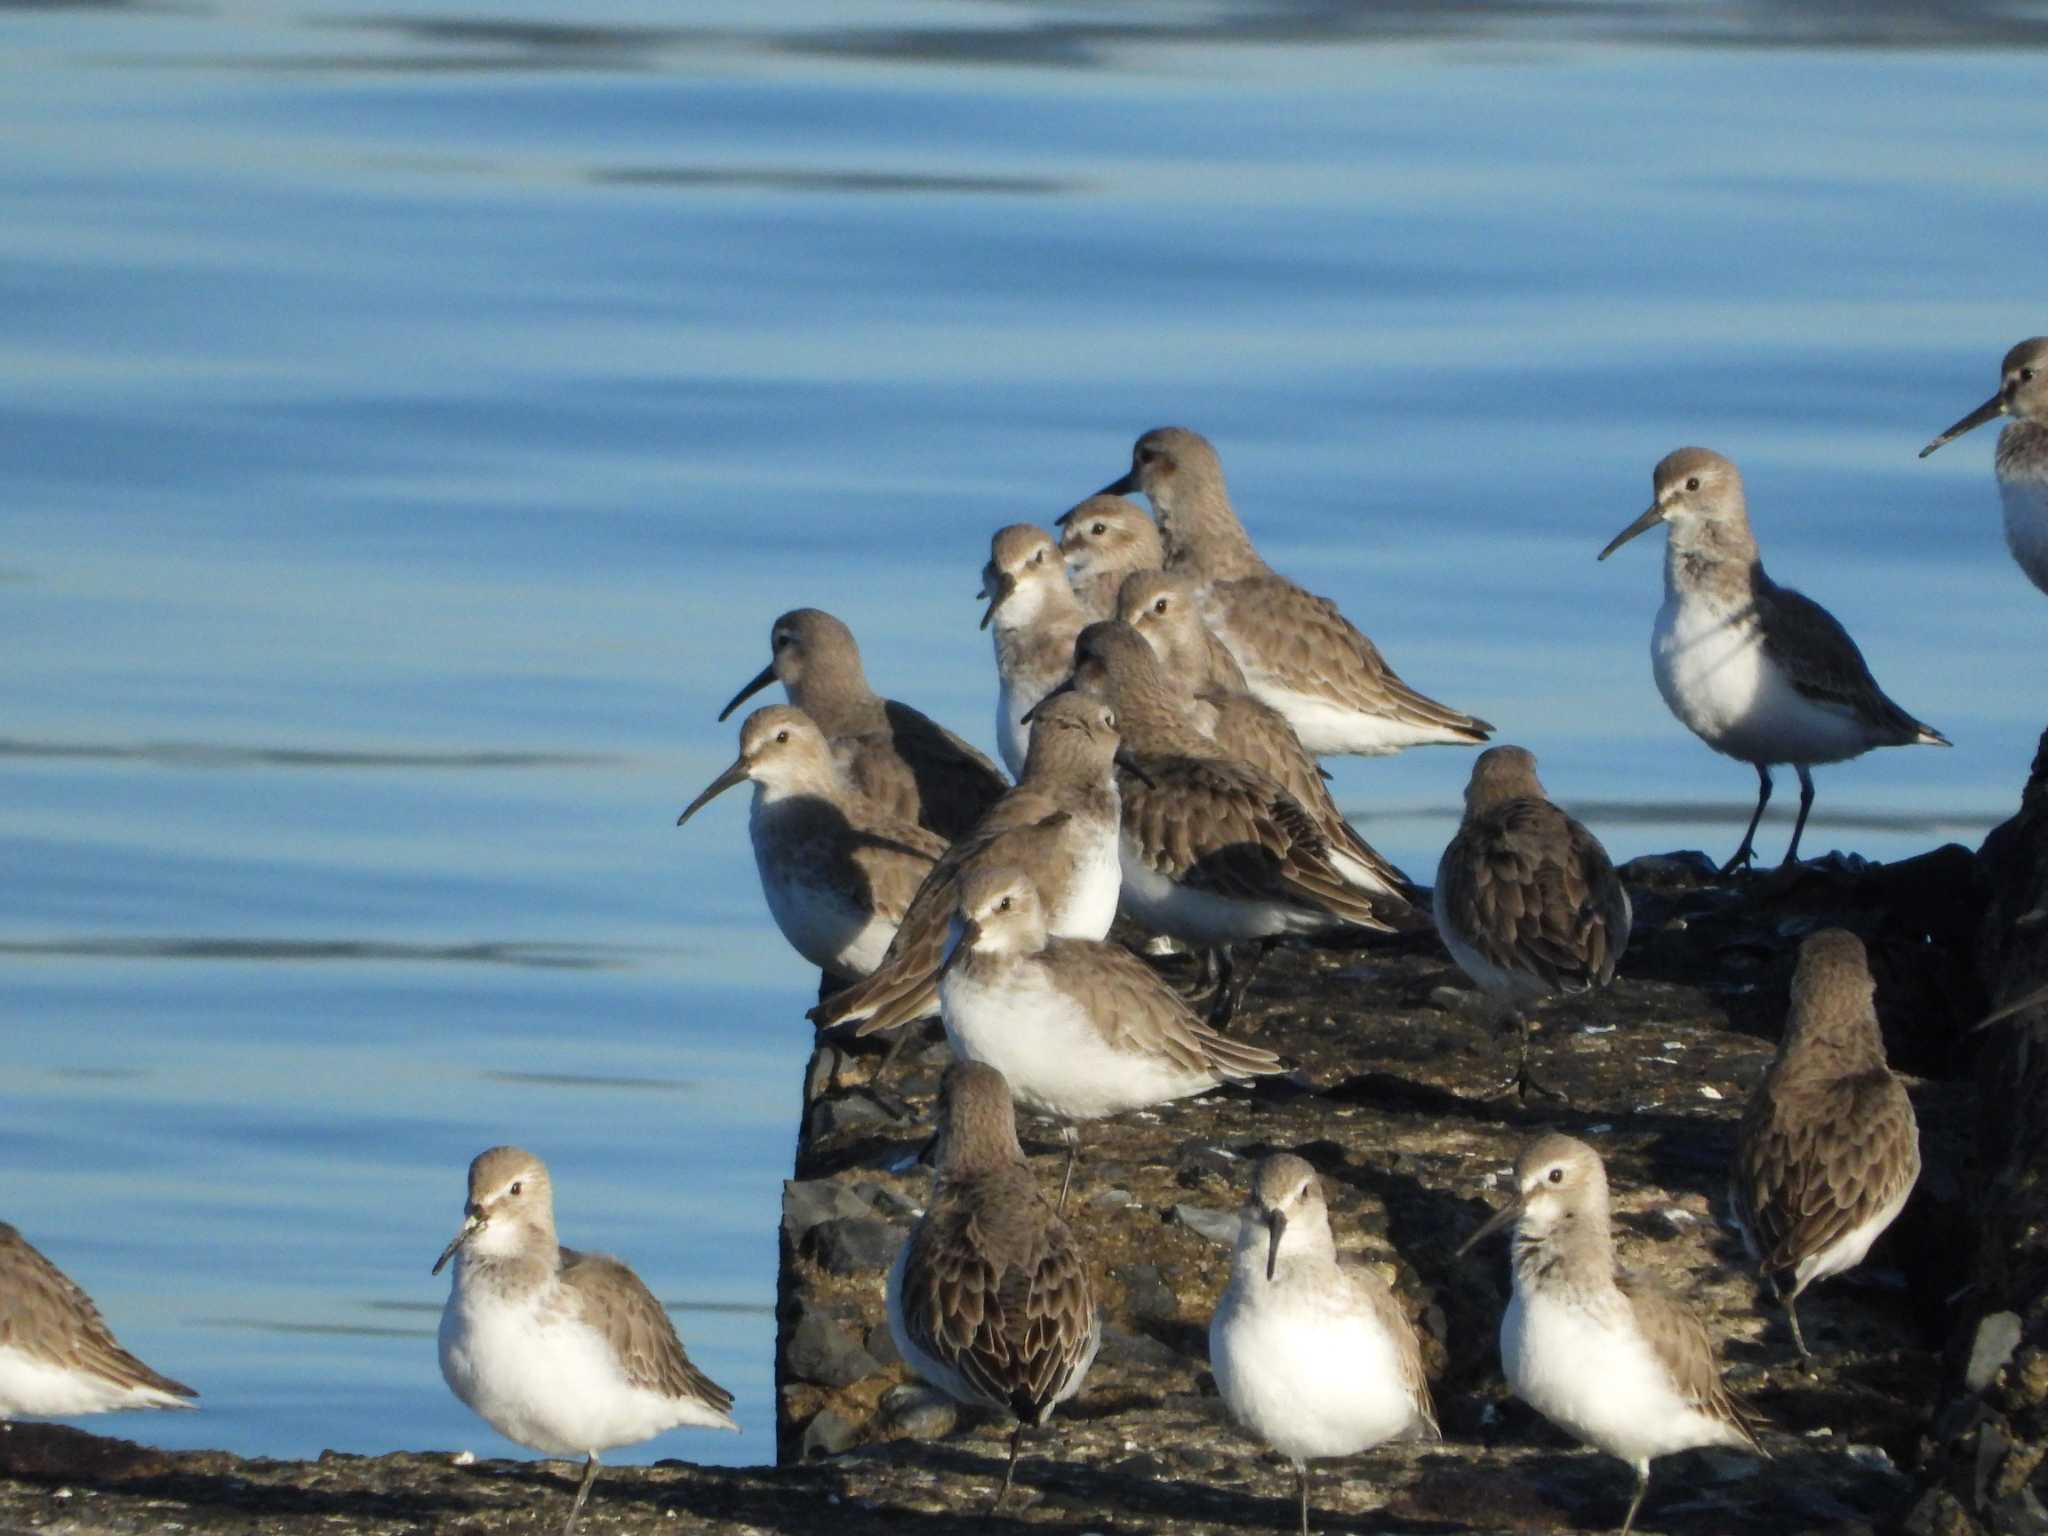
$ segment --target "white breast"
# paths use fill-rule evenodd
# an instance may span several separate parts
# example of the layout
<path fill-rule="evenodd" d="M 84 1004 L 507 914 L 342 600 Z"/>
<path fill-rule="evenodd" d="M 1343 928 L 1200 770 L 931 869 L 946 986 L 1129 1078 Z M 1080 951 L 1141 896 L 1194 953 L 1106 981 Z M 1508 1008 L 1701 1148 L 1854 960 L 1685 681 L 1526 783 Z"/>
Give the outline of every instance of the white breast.
<path fill-rule="evenodd" d="M 1210 1357 L 1220 1396 L 1233 1419 L 1294 1462 L 1349 1455 L 1406 1433 L 1416 1421 L 1413 1403 L 1403 1382 L 1392 1342 L 1371 1318 L 1315 1305 L 1290 1286 L 1267 1283 L 1261 1270 L 1255 1277 L 1234 1279 L 1210 1323 Z"/>
<path fill-rule="evenodd" d="M 1000 673 L 996 713 L 996 732 L 999 751 L 1013 780 L 1022 778 L 1029 740 L 1029 728 L 1021 718 L 1044 697 L 1045 689 L 1035 688 L 1012 675 Z"/>
<path fill-rule="evenodd" d="M 1047 893 L 1047 928 L 1051 936 L 1100 940 L 1106 937 L 1114 920 L 1122 888 L 1121 834 L 1118 820 L 1113 814 L 1094 827 L 1075 862 L 1072 879 L 1064 891 Z"/>
<path fill-rule="evenodd" d="M 192 1404 L 172 1394 L 147 1386 L 124 1386 L 87 1371 L 55 1365 L 8 1345 L 0 1345 L 0 1421 L 21 1417 L 64 1417 L 122 1409 L 170 1407 L 189 1408 Z"/>
<path fill-rule="evenodd" d="M 465 1280 L 459 1266 L 439 1328 L 439 1352 L 444 1379 L 456 1396 L 506 1438 L 553 1455 L 584 1455 L 638 1442 L 679 1424 L 736 1429 L 727 1416 L 697 1402 L 672 1397 L 628 1383 L 607 1341 L 559 1305 L 553 1285 L 512 1299 Z"/>
<path fill-rule="evenodd" d="M 1872 743 L 1851 710 L 1801 696 L 1764 652 L 1761 633 L 1747 604 L 1731 605 L 1696 591 L 1668 591 L 1652 633 L 1652 658 L 1657 687 L 1674 715 L 1713 749 L 1749 763 L 1828 763 L 1859 754 Z"/>
<path fill-rule="evenodd" d="M 2014 558 L 2036 587 L 2048 593 L 2048 481 L 2026 476 L 2001 476 L 1999 482 L 2007 541 Z"/>
<path fill-rule="evenodd" d="M 1530 1292 L 1518 1284 L 1502 1322 L 1500 1341 L 1504 1373 L 1513 1391 L 1555 1424 L 1582 1441 L 1634 1464 L 1699 1445 L 1744 1445 L 1729 1427 L 1693 1408 L 1679 1397 L 1662 1365 L 1635 1327 L 1632 1311 L 1618 1291 L 1585 1303 L 1539 1287 Z"/>
<path fill-rule="evenodd" d="M 820 880 L 813 861 L 817 852 L 810 842 L 793 843 L 777 835 L 781 828 L 775 801 L 764 802 L 757 792 L 750 827 L 759 877 L 770 914 L 788 943 L 810 963 L 842 977 L 858 979 L 870 975 L 880 962 L 898 926 L 852 901 L 849 891 Z"/>
<path fill-rule="evenodd" d="M 1001 984 L 987 984 L 962 966 L 951 967 L 942 975 L 939 992 L 944 1027 L 957 1058 L 984 1063 L 1003 1073 L 1018 1104 L 1035 1113 L 1065 1121 L 1089 1121 L 1178 1099 L 1217 1088 L 1220 1081 L 1212 1072 L 1189 1072 L 1163 1056 L 1115 1049 L 1077 1001 L 1051 985 L 1041 964 L 1029 962 L 1004 968 Z"/>

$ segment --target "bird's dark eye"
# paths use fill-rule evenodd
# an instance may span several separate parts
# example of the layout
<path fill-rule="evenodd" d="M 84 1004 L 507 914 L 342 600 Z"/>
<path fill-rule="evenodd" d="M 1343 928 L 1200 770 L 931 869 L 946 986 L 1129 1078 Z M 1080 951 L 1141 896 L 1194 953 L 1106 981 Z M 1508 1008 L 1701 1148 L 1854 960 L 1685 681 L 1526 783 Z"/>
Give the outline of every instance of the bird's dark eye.
<path fill-rule="evenodd" d="M 1091 532 L 1095 535 L 1103 535 L 1106 531 L 1106 524 L 1099 521 L 1092 525 Z"/>
<path fill-rule="evenodd" d="M 2028 383 L 2032 382 L 2035 376 L 2035 370 L 2031 368 L 2022 368 L 2019 372 L 2018 377 L 2022 383 Z"/>
<path fill-rule="evenodd" d="M 1697 476 L 1687 478 L 1686 485 L 1686 489 L 1690 491 L 1697 491 L 1700 487 L 1700 481 Z"/>
<path fill-rule="evenodd" d="M 508 1195 L 517 1196 L 522 1192 L 522 1181 L 515 1181 L 509 1186 Z"/>
<path fill-rule="evenodd" d="M 1008 911 L 1012 909 L 1013 903 L 1011 896 L 1002 898 L 998 905 L 997 910 L 1002 911 Z"/>
<path fill-rule="evenodd" d="M 1164 596 L 1157 600 L 1153 606 L 1153 611 L 1158 614 L 1163 614 L 1167 611 L 1168 605 L 1168 601 Z"/>
<path fill-rule="evenodd" d="M 1562 1183 L 1565 1171 L 1560 1167 L 1553 1167 L 1548 1174 L 1549 1181 L 1554 1184 Z"/>
<path fill-rule="evenodd" d="M 775 741 L 779 743 L 784 743 L 788 742 L 790 738 L 790 733 L 786 728 L 777 732 Z"/>

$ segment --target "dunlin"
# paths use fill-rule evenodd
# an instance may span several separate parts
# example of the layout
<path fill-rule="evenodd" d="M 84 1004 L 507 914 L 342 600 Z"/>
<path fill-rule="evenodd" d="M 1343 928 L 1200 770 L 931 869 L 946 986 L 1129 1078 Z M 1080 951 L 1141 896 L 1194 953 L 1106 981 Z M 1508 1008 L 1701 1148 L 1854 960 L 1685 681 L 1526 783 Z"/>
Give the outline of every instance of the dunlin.
<path fill-rule="evenodd" d="M 1035 881 L 1021 869 L 998 867 L 978 869 L 961 883 L 958 911 L 965 930 L 941 972 L 939 992 L 946 1034 L 958 1059 L 985 1063 L 1003 1073 L 1017 1105 L 1061 1123 L 1069 1151 L 1058 1204 L 1063 1210 L 1072 1175 L 1077 1125 L 1285 1072 L 1286 1065 L 1270 1051 L 1229 1039 L 1206 1027 L 1154 970 L 1120 945 L 1100 940 L 1050 937 Z"/>
<path fill-rule="evenodd" d="M 956 842 L 927 874 L 882 962 L 868 979 L 819 1004 L 809 1015 L 821 1029 L 858 1022 L 861 1036 L 884 1031 L 938 1012 L 938 977 L 957 910 L 959 882 L 973 869 L 996 864 L 1025 870 L 1035 881 L 1051 934 L 1096 940 L 1107 934 L 1115 916 L 1121 884 L 1120 801 L 1113 764 L 1121 749 L 1115 714 L 1103 701 L 1075 693 L 1045 700 L 1034 713 L 1030 751 L 1019 784 L 1005 795 L 967 836 Z"/>
<path fill-rule="evenodd" d="M 1512 1296 L 1499 1331 L 1503 1370 L 1513 1391 L 1566 1433 L 1632 1465 L 1637 1483 L 1620 1534 L 1627 1536 L 1648 1488 L 1652 1459 L 1695 1447 L 1722 1446 L 1762 1453 L 1755 1413 L 1722 1382 L 1715 1341 L 1698 1315 L 1649 1275 L 1615 1266 L 1606 1173 L 1597 1152 L 1574 1138 L 1550 1133 L 1526 1147 L 1515 1162 L 1515 1196 L 1464 1244 L 1460 1253 L 1512 1222 Z"/>
<path fill-rule="evenodd" d="M 1189 719 L 1192 698 L 1167 677 L 1146 641 L 1126 624 L 1106 621 L 1089 626 L 1077 641 L 1073 685 L 1112 703 L 1137 772 L 1121 773 L 1123 910 L 1143 926 L 1189 943 L 1221 949 L 1225 972 L 1209 1022 L 1218 1025 L 1230 1018 L 1250 981 L 1250 968 L 1234 965 L 1226 946 L 1256 941 L 1253 965 L 1279 936 L 1355 927 L 1385 931 L 1390 927 L 1373 909 L 1385 896 L 1354 885 L 1331 859 L 1329 843 L 1300 804 L 1270 777 L 1243 763 L 1222 757 Z"/>
<path fill-rule="evenodd" d="M 1503 745 L 1479 754 L 1467 785 L 1462 824 L 1440 859 L 1433 896 L 1433 914 L 1439 935 L 1461 970 L 1517 1025 L 1521 1038 L 1516 1074 L 1509 1085 L 1524 1092 L 1533 1082 L 1528 1071 L 1529 1009 L 1550 996 L 1589 991 L 1610 984 L 1630 934 L 1631 903 L 1602 845 L 1583 825 L 1549 801 L 1536 775 L 1534 756 L 1522 747 Z"/>
<path fill-rule="evenodd" d="M 921 825 L 950 841 L 968 829 L 1008 785 L 1001 771 L 976 749 L 908 705 L 876 695 L 866 679 L 858 646 L 845 623 L 818 609 L 796 609 L 781 615 L 771 628 L 772 662 L 727 703 L 719 718 L 724 721 L 743 702 L 773 682 L 782 682 L 789 702 L 809 715 L 824 733 L 847 780 L 892 815 Z"/>
<path fill-rule="evenodd" d="M 1078 599 L 1091 622 L 1115 618 L 1120 585 L 1130 573 L 1161 568 L 1166 554 L 1157 523 L 1121 496 L 1100 494 L 1087 498 L 1056 520 L 1069 578 Z"/>
<path fill-rule="evenodd" d="M 1603 548 L 1600 559 L 1661 522 L 1669 525 L 1665 571 L 1665 597 L 1652 633 L 1652 660 L 1658 690 L 1679 720 L 1716 751 L 1753 765 L 1759 777 L 1759 799 L 1741 844 L 1723 870 L 1724 875 L 1751 862 L 1755 831 L 1772 792 L 1771 764 L 1792 763 L 1801 783 L 1800 808 L 1784 863 L 1793 864 L 1814 796 L 1810 766 L 1846 760 L 1879 745 L 1951 745 L 1941 733 L 1908 715 L 1882 692 L 1848 632 L 1820 605 L 1766 575 L 1748 518 L 1741 477 L 1734 463 L 1708 449 L 1684 448 L 1667 455 L 1654 469 L 1654 504 Z"/>
<path fill-rule="evenodd" d="M 1243 1211 L 1232 1274 L 1209 1324 L 1209 1354 L 1220 1397 L 1234 1420 L 1292 1462 L 1298 1479 L 1301 1536 L 1308 1536 L 1308 1461 L 1351 1455 L 1396 1438 L 1441 1439 L 1413 1326 L 1384 1280 L 1371 1269 L 1340 1264 L 1320 1180 L 1312 1166 L 1296 1155 L 1271 1154 L 1258 1163 Z"/>
<path fill-rule="evenodd" d="M 1242 667 L 1252 693 L 1285 715 L 1312 754 L 1387 755 L 1412 746 L 1435 743 L 1467 745 L 1486 741 L 1493 728 L 1486 722 L 1438 703 L 1411 689 L 1385 662 L 1376 646 L 1341 616 L 1335 605 L 1271 570 L 1259 556 L 1230 502 L 1217 454 L 1205 438 L 1181 427 L 1148 431 L 1134 444 L 1132 470 L 1102 494 L 1145 493 L 1159 522 L 1168 551 L 1167 568 L 1190 576 L 1201 588 L 1205 620 Z"/>
<path fill-rule="evenodd" d="M 1059 553 L 1050 536 L 1032 524 L 1006 526 L 993 537 L 980 595 L 989 602 L 981 622 L 984 629 L 994 625 L 994 654 L 999 683 L 996 722 L 998 747 L 1013 776 L 1022 775 L 1030 741 L 1025 715 L 1065 679 L 1071 665 L 1073 641 L 1088 619 L 1069 585 Z"/>
<path fill-rule="evenodd" d="M 1922 459 L 1952 439 L 2003 415 L 2012 419 L 2000 434 L 1995 454 L 1995 469 L 2004 510 L 2006 535 L 2013 557 L 2036 587 L 2048 593 L 2048 337 L 2035 337 L 2013 346 L 2002 361 L 2000 390 L 1989 400 L 1934 439 L 1919 453 Z"/>
<path fill-rule="evenodd" d="M 836 766 L 823 733 L 801 710 L 788 706 L 769 706 L 752 712 L 741 725 L 739 757 L 686 807 L 676 821 L 679 827 L 712 798 L 746 780 L 755 784 L 748 828 L 763 891 L 773 919 L 789 943 L 832 981 L 849 981 L 869 975 L 880 963 L 920 885 L 947 847 L 942 837 L 894 815 L 848 784 Z"/>
<path fill-rule="evenodd" d="M 1161 571 L 1132 574 L 1120 589 L 1118 617 L 1147 639 L 1168 675 L 1186 682 L 1197 699 L 1194 718 L 1215 743 L 1219 753 L 1264 772 L 1298 801 L 1328 841 L 1332 863 L 1355 885 L 1386 898 L 1379 915 L 1391 918 L 1407 913 L 1413 891 L 1403 875 L 1361 837 L 1338 809 L 1322 772 L 1284 716 L 1249 693 L 1235 662 L 1202 622 L 1187 578 Z"/>
<path fill-rule="evenodd" d="M 1750 1253 L 1783 1303 L 1800 1356 L 1809 1355 L 1796 1314 L 1796 1300 L 1809 1284 L 1860 1264 L 1877 1237 L 1898 1218 L 1921 1168 L 1916 1117 L 1903 1084 L 1889 1071 L 1874 1004 L 1875 988 L 1862 942 L 1846 931 L 1831 929 L 1812 934 L 1801 945 L 1792 985 L 1791 1011 L 1776 1057 L 1746 1108 L 1730 1190 L 1731 1203 Z"/>
<path fill-rule="evenodd" d="M 962 1404 L 991 1408 L 1017 1419 L 1002 1483 L 988 1512 L 993 1515 L 1011 1486 L 1024 1429 L 1046 1423 L 1055 1407 L 1078 1393 L 1100 1344 L 1101 1330 L 1085 1260 L 1066 1225 L 1039 1191 L 1018 1144 L 1011 1095 L 999 1071 L 977 1063 L 955 1063 L 941 1082 L 934 1193 L 887 1278 L 887 1307 L 891 1333 L 900 1354 L 918 1375 Z"/>
<path fill-rule="evenodd" d="M 63 1417 L 127 1409 L 192 1407 L 195 1390 L 153 1370 L 119 1344 L 89 1296 L 10 1225 L 0 1222 L 0 1421 L 20 1417 Z"/>
<path fill-rule="evenodd" d="M 549 1172 L 539 1159 L 517 1147 L 499 1146 L 479 1154 L 470 1165 L 464 1223 L 432 1268 L 435 1275 L 454 1257 L 456 1266 L 439 1330 L 440 1367 L 451 1391 L 501 1435 L 550 1455 L 586 1455 L 586 1465 L 561 1535 L 569 1536 L 586 1501 L 605 1450 L 642 1441 L 679 1425 L 738 1431 L 729 1411 L 733 1398 L 691 1364 L 665 1310 L 629 1267 L 614 1258 L 558 1247 Z"/>

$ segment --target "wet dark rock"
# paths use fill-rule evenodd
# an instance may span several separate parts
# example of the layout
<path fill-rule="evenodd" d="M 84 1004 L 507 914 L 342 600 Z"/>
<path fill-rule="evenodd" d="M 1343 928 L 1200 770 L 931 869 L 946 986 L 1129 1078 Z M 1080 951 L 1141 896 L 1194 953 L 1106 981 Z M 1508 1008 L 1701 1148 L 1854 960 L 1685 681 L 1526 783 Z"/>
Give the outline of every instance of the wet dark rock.
<path fill-rule="evenodd" d="M 887 1269 L 893 1262 L 907 1234 L 906 1230 L 872 1217 L 845 1217 L 824 1221 L 806 1233 L 799 1251 L 830 1273 L 842 1276 Z"/>
<path fill-rule="evenodd" d="M 784 1182 L 782 1224 L 784 1235 L 794 1244 L 823 1222 L 834 1219 L 871 1217 L 874 1213 L 873 1207 L 846 1184 L 831 1180 L 790 1180 Z"/>
<path fill-rule="evenodd" d="M 806 1136 L 813 1141 L 823 1141 L 854 1132 L 870 1131 L 895 1125 L 894 1117 L 874 1098 L 865 1094 L 843 1093 L 814 1102 L 806 1124 Z"/>
<path fill-rule="evenodd" d="M 800 1307 L 800 1317 L 784 1349 L 784 1368 L 790 1377 L 828 1387 L 844 1387 L 879 1373 L 883 1367 L 838 1323 L 814 1307 Z"/>

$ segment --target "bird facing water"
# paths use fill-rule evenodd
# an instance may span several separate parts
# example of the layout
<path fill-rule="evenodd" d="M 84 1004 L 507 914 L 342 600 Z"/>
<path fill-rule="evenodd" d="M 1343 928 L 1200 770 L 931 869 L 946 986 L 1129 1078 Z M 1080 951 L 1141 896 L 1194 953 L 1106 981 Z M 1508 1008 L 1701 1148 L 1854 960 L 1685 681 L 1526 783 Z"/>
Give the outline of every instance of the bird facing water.
<path fill-rule="evenodd" d="M 733 1397 L 692 1365 L 665 1310 L 629 1267 L 615 1259 L 558 1245 L 549 1172 L 539 1159 L 517 1147 L 499 1146 L 479 1154 L 470 1165 L 463 1225 L 432 1268 L 436 1275 L 453 1257 L 456 1267 L 440 1323 L 439 1352 L 443 1376 L 454 1395 L 505 1437 L 550 1455 L 585 1455 L 586 1465 L 561 1535 L 569 1536 L 591 1491 L 602 1452 L 684 1425 L 738 1431 L 730 1413 Z"/>
<path fill-rule="evenodd" d="M 1921 1168 L 1916 1117 L 1904 1086 L 1888 1067 L 1874 1002 L 1875 986 L 1862 942 L 1846 931 L 1831 928 L 1811 935 L 1800 946 L 1787 1025 L 1776 1056 L 1743 1115 L 1730 1199 L 1746 1245 L 1774 1292 L 1782 1296 L 1795 1344 L 1802 1358 L 1809 1353 L 1797 1320 L 1796 1301 L 1809 1284 L 1857 1265 L 1903 1209 Z"/>
<path fill-rule="evenodd" d="M 2036 587 L 2048 593 L 2048 337 L 2033 337 L 2016 345 L 2003 357 L 1999 390 L 1989 400 L 1935 438 L 1918 455 L 1923 459 L 1947 442 L 2001 416 L 2011 419 L 1998 438 L 1994 464 L 2003 507 L 2006 536 L 2013 557 Z"/>
<path fill-rule="evenodd" d="M 896 817 L 917 823 L 950 841 L 969 828 L 1008 785 L 1001 771 L 980 752 L 909 705 L 878 696 L 866 680 L 860 652 L 849 627 L 823 610 L 804 608 L 783 613 L 771 627 L 771 662 L 729 701 L 718 717 L 724 721 L 741 703 L 772 683 L 781 681 L 789 703 L 811 717 L 830 743 L 834 759 L 852 785 Z"/>
<path fill-rule="evenodd" d="M 1632 904 L 1603 847 L 1584 826 L 1548 800 L 1535 771 L 1535 756 L 1520 746 L 1503 745 L 1479 754 L 1467 785 L 1463 821 L 1439 862 L 1433 896 L 1435 927 L 1454 961 L 1518 1027 L 1521 1038 L 1517 1069 L 1508 1085 L 1524 1093 L 1529 1086 L 1527 1011 L 1551 995 L 1581 993 L 1610 985 L 1630 934 Z"/>
<path fill-rule="evenodd" d="M 766 903 L 785 939 L 832 982 L 842 983 L 869 975 L 882 960 L 919 887 L 948 845 L 938 835 L 893 814 L 848 784 L 839 771 L 822 731 L 803 711 L 787 705 L 757 709 L 741 724 L 739 757 L 686 807 L 676 820 L 679 827 L 711 800 L 741 782 L 754 783 L 748 831 Z"/>
<path fill-rule="evenodd" d="M 1064 565 L 1050 536 L 1032 524 L 1015 524 L 999 530 L 991 540 L 991 555 L 983 570 L 981 595 L 988 603 L 980 627 L 994 626 L 993 645 L 999 684 L 996 719 L 998 749 L 1013 776 L 1022 776 L 1031 734 L 1025 716 L 1064 680 L 1071 666 L 1073 640 L 1089 620 L 1067 580 Z"/>
<path fill-rule="evenodd" d="M 1759 798 L 1741 844 L 1722 871 L 1728 874 L 1752 861 L 1754 835 L 1772 791 L 1771 765 L 1791 763 L 1801 783 L 1800 807 L 1784 864 L 1794 864 L 1814 795 L 1810 766 L 1843 761 L 1878 746 L 1951 744 L 1940 732 L 1910 716 L 1882 692 L 1848 632 L 1820 605 L 1766 575 L 1749 522 L 1741 477 L 1734 463 L 1709 449 L 1682 448 L 1666 456 L 1653 471 L 1654 503 L 1602 550 L 1599 560 L 1660 523 L 1668 526 L 1664 599 L 1653 628 L 1651 650 L 1656 683 L 1671 712 L 1713 750 L 1753 765 L 1759 777 Z"/>
<path fill-rule="evenodd" d="M 1011 1487 L 1024 1429 L 1046 1423 L 1057 1405 L 1078 1394 L 1101 1342 L 1101 1326 L 1085 1260 L 1071 1232 L 1037 1188 L 1018 1143 L 1011 1094 L 1000 1072 L 983 1064 L 958 1062 L 941 1079 L 933 1193 L 925 1213 L 914 1226 L 887 1279 L 886 1298 L 891 1334 L 901 1356 L 921 1378 L 962 1404 L 992 1409 L 1017 1419 L 1003 1480 L 988 1513 L 993 1514 Z"/>
<path fill-rule="evenodd" d="M 1723 1446 L 1763 1453 L 1754 1412 L 1722 1383 L 1714 1338 L 1698 1315 L 1651 1276 L 1616 1266 L 1606 1169 L 1594 1149 L 1568 1136 L 1548 1134 L 1527 1145 L 1516 1160 L 1514 1197 L 1459 1248 L 1461 1255 L 1501 1227 L 1512 1225 L 1512 1295 L 1500 1328 L 1501 1365 L 1512 1391 L 1568 1434 L 1632 1465 L 1637 1483 L 1620 1533 L 1627 1536 L 1646 1493 L 1654 1458 L 1697 1447 Z"/>
<path fill-rule="evenodd" d="M 1370 1269 L 1340 1263 L 1321 1181 L 1312 1166 L 1298 1156 L 1279 1152 L 1258 1163 L 1241 1217 L 1231 1276 L 1209 1324 L 1209 1354 L 1219 1394 L 1232 1419 L 1291 1461 L 1297 1474 L 1301 1536 L 1308 1536 L 1308 1461 L 1350 1455 L 1394 1439 L 1441 1439 L 1413 1325 L 1384 1280 Z"/>

